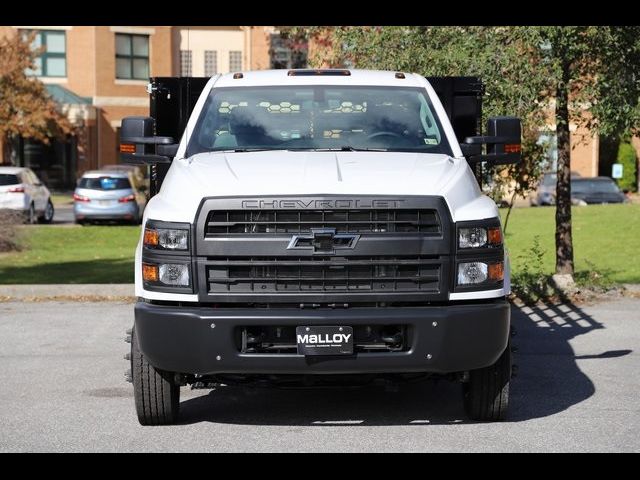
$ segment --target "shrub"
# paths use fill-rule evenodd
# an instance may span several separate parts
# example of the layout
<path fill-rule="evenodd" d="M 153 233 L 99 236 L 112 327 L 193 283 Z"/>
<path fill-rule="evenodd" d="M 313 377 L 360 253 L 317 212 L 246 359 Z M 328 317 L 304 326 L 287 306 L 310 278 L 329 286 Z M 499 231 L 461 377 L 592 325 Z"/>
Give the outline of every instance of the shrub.
<path fill-rule="evenodd" d="M 543 263 L 545 252 L 541 247 L 540 242 L 540 235 L 535 235 L 532 246 L 520 256 L 518 258 L 523 260 L 521 270 L 512 274 L 512 290 L 518 297 L 527 303 L 534 303 L 539 300 L 548 297 L 551 293 L 549 285 L 549 275 L 544 272 Z"/>
<path fill-rule="evenodd" d="M 623 177 L 617 180 L 620 189 L 625 190 L 637 191 L 638 188 L 637 183 L 637 164 L 635 148 L 629 143 L 621 142 L 618 149 L 617 158 L 617 162 L 623 165 Z"/>
<path fill-rule="evenodd" d="M 0 252 L 8 252 L 22 250 L 17 232 L 16 226 L 24 221 L 23 215 L 19 212 L 8 210 L 0 210 Z"/>

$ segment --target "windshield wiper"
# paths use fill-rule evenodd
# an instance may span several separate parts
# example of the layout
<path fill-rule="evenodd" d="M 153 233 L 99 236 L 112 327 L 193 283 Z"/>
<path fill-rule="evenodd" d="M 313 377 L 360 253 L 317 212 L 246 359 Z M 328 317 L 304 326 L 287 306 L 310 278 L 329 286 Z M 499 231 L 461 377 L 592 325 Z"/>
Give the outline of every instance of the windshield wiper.
<path fill-rule="evenodd" d="M 346 146 L 331 148 L 301 148 L 298 150 L 322 151 L 346 151 L 359 152 L 363 151 L 382 152 L 386 152 L 389 150 L 386 148 L 361 148 L 345 145 Z M 295 149 L 290 149 L 293 150 Z"/>
<path fill-rule="evenodd" d="M 255 152 L 268 151 L 285 150 L 281 148 L 256 148 L 238 147 L 240 148 L 235 148 L 219 150 L 212 150 L 212 152 L 231 153 Z"/>

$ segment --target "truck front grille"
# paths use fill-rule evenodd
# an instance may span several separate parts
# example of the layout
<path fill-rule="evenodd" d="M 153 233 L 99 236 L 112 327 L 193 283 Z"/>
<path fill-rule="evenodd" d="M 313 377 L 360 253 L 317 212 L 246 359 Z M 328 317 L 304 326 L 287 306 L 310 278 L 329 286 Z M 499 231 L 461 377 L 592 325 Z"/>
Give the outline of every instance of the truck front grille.
<path fill-rule="evenodd" d="M 207 218 L 205 232 L 206 237 L 235 234 L 270 234 L 307 233 L 316 228 L 335 228 L 337 233 L 379 234 L 386 233 L 408 233 L 441 234 L 441 223 L 436 209 L 360 209 L 358 210 L 218 210 L 210 211 Z"/>
<path fill-rule="evenodd" d="M 286 305 L 313 306 L 350 305 L 372 303 L 378 305 L 405 303 L 416 304 L 446 300 L 450 283 L 452 231 L 450 214 L 444 198 L 435 196 L 301 195 L 284 197 L 275 196 L 207 198 L 200 206 L 194 231 L 197 277 L 195 282 L 201 302 L 227 306 Z"/>
<path fill-rule="evenodd" d="M 438 293 L 440 281 L 440 263 L 432 258 L 416 257 L 328 257 L 318 258 L 308 257 L 262 258 L 242 258 L 218 259 L 207 263 L 207 279 L 210 293 L 251 293 L 264 294 L 268 293 L 333 292 L 370 292 L 374 293 L 415 292 Z"/>

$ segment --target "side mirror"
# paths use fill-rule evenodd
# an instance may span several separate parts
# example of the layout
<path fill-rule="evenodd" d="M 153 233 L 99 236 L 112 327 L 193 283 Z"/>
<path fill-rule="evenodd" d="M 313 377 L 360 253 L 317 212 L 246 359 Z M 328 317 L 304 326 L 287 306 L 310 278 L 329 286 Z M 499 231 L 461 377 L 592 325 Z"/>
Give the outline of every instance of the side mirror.
<path fill-rule="evenodd" d="M 133 116 L 135 117 L 127 117 L 122 120 L 120 136 L 120 156 L 122 163 L 139 165 L 142 164 L 149 164 L 170 163 L 177 150 L 178 146 L 171 137 L 154 136 L 155 120 L 150 117 Z"/>
<path fill-rule="evenodd" d="M 521 120 L 515 117 L 503 116 L 489 118 L 487 124 L 487 136 L 481 136 L 467 137 L 461 145 L 462 152 L 466 156 L 468 163 L 489 162 L 495 165 L 513 164 L 521 162 Z M 486 145 L 486 153 L 482 154 L 482 145 Z"/>

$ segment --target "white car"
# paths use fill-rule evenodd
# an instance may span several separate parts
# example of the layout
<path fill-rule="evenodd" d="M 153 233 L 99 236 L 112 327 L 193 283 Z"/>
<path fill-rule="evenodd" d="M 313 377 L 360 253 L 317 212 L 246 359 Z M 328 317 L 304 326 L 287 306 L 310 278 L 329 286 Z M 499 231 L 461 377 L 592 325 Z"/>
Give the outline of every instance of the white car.
<path fill-rule="evenodd" d="M 50 191 L 31 169 L 23 167 L 0 167 L 0 211 L 5 209 L 22 212 L 27 222 L 32 224 L 38 222 L 49 223 L 53 220 L 54 212 L 54 207 L 50 197 Z"/>

